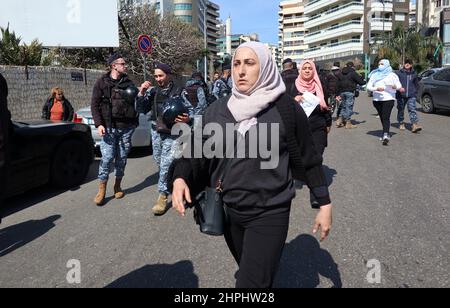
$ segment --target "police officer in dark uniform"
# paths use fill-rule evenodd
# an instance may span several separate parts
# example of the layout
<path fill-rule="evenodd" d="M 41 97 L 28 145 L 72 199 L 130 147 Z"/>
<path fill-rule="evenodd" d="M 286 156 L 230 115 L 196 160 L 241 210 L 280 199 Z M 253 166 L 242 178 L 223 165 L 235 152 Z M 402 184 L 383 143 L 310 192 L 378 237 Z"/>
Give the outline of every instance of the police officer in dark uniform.
<path fill-rule="evenodd" d="M 102 158 L 99 169 L 99 191 L 94 200 L 95 204 L 99 206 L 104 204 L 107 184 L 113 163 L 116 171 L 116 178 L 114 188 L 114 195 L 116 199 L 120 199 L 124 197 L 124 193 L 121 187 L 121 183 L 123 178 L 128 155 L 132 146 L 131 142 L 132 136 L 138 124 L 138 115 L 135 108 L 135 100 L 139 92 L 133 83 L 126 74 L 127 69 L 125 59 L 119 54 L 114 54 L 108 60 L 110 71 L 99 79 L 94 87 L 91 105 L 92 114 L 98 133 L 102 138 L 101 147 Z"/>
<path fill-rule="evenodd" d="M 146 114 L 151 111 L 153 156 L 159 168 L 160 173 L 158 187 L 159 196 L 152 210 L 153 214 L 158 216 L 166 213 L 169 194 L 168 183 L 168 175 L 169 169 L 174 159 L 173 147 L 177 137 L 171 135 L 171 130 L 163 120 L 164 104 L 170 99 L 175 97 L 182 96 L 183 88 L 178 85 L 173 81 L 172 74 L 172 69 L 167 64 L 159 63 L 155 65 L 154 77 L 157 83 L 155 87 L 148 81 L 142 85 L 138 101 L 138 112 Z M 179 116 L 175 121 L 179 123 L 190 123 L 192 114 L 192 106 L 187 102 L 186 106 L 189 110 L 189 113 Z"/>

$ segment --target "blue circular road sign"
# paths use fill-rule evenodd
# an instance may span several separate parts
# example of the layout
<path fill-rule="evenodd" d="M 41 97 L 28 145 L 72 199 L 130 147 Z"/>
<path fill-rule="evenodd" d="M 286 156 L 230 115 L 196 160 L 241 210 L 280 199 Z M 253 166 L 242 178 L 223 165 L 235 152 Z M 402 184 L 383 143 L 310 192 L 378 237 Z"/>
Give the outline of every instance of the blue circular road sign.
<path fill-rule="evenodd" d="M 138 39 L 138 47 L 141 52 L 144 53 L 148 54 L 152 52 L 153 48 L 153 44 L 151 38 L 147 35 L 140 35 Z"/>

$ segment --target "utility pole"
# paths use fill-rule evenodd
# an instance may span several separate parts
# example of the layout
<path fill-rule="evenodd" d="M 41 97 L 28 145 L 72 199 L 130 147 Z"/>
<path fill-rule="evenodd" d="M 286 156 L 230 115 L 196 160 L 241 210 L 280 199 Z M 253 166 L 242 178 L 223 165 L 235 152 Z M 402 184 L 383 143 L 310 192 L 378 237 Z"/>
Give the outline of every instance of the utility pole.
<path fill-rule="evenodd" d="M 204 76 L 205 82 L 207 82 L 208 74 L 208 68 L 207 51 L 208 47 L 207 42 L 207 23 L 206 18 L 207 14 L 207 10 L 206 6 L 202 9 L 201 10 L 203 11 L 204 33 L 204 54 L 205 52 L 204 59 Z"/>

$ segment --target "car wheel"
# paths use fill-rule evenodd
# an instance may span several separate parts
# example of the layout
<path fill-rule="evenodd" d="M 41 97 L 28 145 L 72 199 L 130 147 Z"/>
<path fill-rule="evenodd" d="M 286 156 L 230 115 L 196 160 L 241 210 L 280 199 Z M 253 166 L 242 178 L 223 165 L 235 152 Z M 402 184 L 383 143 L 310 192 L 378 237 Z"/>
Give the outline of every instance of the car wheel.
<path fill-rule="evenodd" d="M 423 112 L 428 113 L 432 113 L 436 110 L 435 109 L 432 97 L 429 95 L 425 95 L 422 99 L 422 106 Z"/>
<path fill-rule="evenodd" d="M 79 140 L 68 140 L 60 144 L 56 150 L 53 160 L 51 170 L 51 181 L 53 185 L 59 188 L 68 189 L 82 184 L 88 172 L 90 160 L 89 155 L 90 151 L 87 145 L 83 142 Z"/>

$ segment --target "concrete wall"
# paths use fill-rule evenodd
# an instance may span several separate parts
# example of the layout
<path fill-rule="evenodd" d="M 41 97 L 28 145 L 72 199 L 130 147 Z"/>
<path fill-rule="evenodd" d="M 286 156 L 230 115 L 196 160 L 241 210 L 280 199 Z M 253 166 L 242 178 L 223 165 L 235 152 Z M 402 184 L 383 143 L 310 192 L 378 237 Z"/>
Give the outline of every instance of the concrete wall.
<path fill-rule="evenodd" d="M 28 70 L 24 67 L 4 66 L 0 66 L 0 71 L 7 80 L 9 89 L 8 106 L 14 120 L 27 120 L 40 119 L 42 107 L 50 95 L 51 88 L 58 86 L 64 90 L 66 98 L 71 102 L 76 112 L 79 109 L 90 105 L 93 87 L 97 79 L 106 72 L 95 70 L 87 70 L 85 75 L 84 69 L 77 69 L 53 67 L 28 67 Z M 82 77 L 82 81 L 72 79 L 72 73 L 76 74 L 76 77 Z"/>

